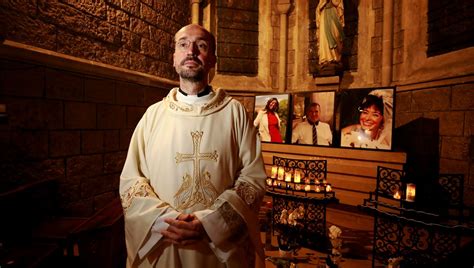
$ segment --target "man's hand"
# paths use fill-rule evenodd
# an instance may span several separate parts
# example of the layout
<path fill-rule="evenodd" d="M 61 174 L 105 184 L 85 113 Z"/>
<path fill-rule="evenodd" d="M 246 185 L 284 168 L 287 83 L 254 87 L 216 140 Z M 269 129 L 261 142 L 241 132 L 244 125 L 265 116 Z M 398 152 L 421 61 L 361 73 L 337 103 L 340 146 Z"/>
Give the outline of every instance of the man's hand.
<path fill-rule="evenodd" d="M 206 239 L 207 235 L 201 223 L 194 215 L 190 214 L 180 214 L 176 219 L 168 218 L 164 220 L 170 226 L 165 230 L 161 231 L 161 233 L 165 239 L 165 241 L 170 242 L 177 245 L 188 245 Z"/>

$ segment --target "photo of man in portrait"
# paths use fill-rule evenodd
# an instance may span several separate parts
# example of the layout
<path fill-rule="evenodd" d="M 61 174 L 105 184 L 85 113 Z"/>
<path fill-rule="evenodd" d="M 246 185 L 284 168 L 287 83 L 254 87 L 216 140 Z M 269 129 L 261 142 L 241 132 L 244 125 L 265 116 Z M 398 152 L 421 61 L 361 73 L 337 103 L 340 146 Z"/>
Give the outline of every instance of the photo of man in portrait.
<path fill-rule="evenodd" d="M 333 137 L 332 132 L 334 119 L 334 92 L 318 92 L 316 93 L 312 93 L 296 94 L 293 99 L 293 110 L 291 143 L 296 144 L 331 146 L 333 143 Z"/>

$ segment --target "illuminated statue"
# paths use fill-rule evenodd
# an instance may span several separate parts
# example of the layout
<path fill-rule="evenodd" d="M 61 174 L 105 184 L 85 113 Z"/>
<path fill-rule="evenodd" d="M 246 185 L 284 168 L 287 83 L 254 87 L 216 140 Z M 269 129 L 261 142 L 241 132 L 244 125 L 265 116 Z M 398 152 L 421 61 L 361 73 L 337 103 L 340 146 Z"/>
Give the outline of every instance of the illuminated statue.
<path fill-rule="evenodd" d="M 342 0 L 320 0 L 320 1 L 316 9 L 316 19 L 318 47 L 319 63 L 323 67 L 332 63 L 340 63 L 344 36 L 343 30 L 344 24 L 344 9 Z"/>

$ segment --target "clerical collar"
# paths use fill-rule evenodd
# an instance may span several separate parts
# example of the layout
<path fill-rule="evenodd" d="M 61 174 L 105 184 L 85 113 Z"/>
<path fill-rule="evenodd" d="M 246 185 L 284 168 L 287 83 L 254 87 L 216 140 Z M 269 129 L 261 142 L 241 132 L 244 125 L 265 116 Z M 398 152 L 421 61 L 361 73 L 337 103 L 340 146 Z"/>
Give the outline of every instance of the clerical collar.
<path fill-rule="evenodd" d="M 214 91 L 211 90 L 211 87 L 208 87 L 209 92 L 208 90 L 208 93 L 200 97 L 198 96 L 200 95 L 189 95 L 187 94 L 183 91 L 179 89 L 176 95 L 177 101 L 182 102 L 189 104 L 196 105 L 202 105 L 209 102 L 215 95 Z M 207 91 L 207 90 L 204 90 L 201 94 L 205 91 Z"/>
<path fill-rule="evenodd" d="M 202 91 L 197 94 L 197 97 L 202 97 L 208 95 L 211 91 L 211 85 L 210 87 L 209 85 L 205 87 L 203 91 Z M 185 96 L 187 96 L 189 95 L 185 92 L 180 88 L 179 87 L 179 92 Z"/>

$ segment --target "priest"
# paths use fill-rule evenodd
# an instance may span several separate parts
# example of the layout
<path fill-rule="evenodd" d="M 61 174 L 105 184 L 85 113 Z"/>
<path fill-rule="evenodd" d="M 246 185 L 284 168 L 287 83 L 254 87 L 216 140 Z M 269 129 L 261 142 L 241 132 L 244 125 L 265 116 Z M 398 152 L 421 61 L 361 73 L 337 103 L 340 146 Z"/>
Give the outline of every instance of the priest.
<path fill-rule="evenodd" d="M 264 183 L 266 176 L 261 155 L 260 142 L 255 129 L 242 105 L 220 89 L 214 90 L 208 83 L 208 71 L 216 65 L 216 44 L 214 36 L 204 28 L 196 24 L 191 24 L 180 29 L 175 36 L 175 51 L 173 55 L 173 64 L 180 78 L 180 86 L 171 90 L 165 99 L 149 107 L 139 122 L 132 137 L 124 167 L 120 179 L 120 194 L 124 211 L 127 252 L 127 267 L 253 267 L 257 264 L 262 265 L 264 256 L 258 226 L 258 212 L 265 190 Z"/>

